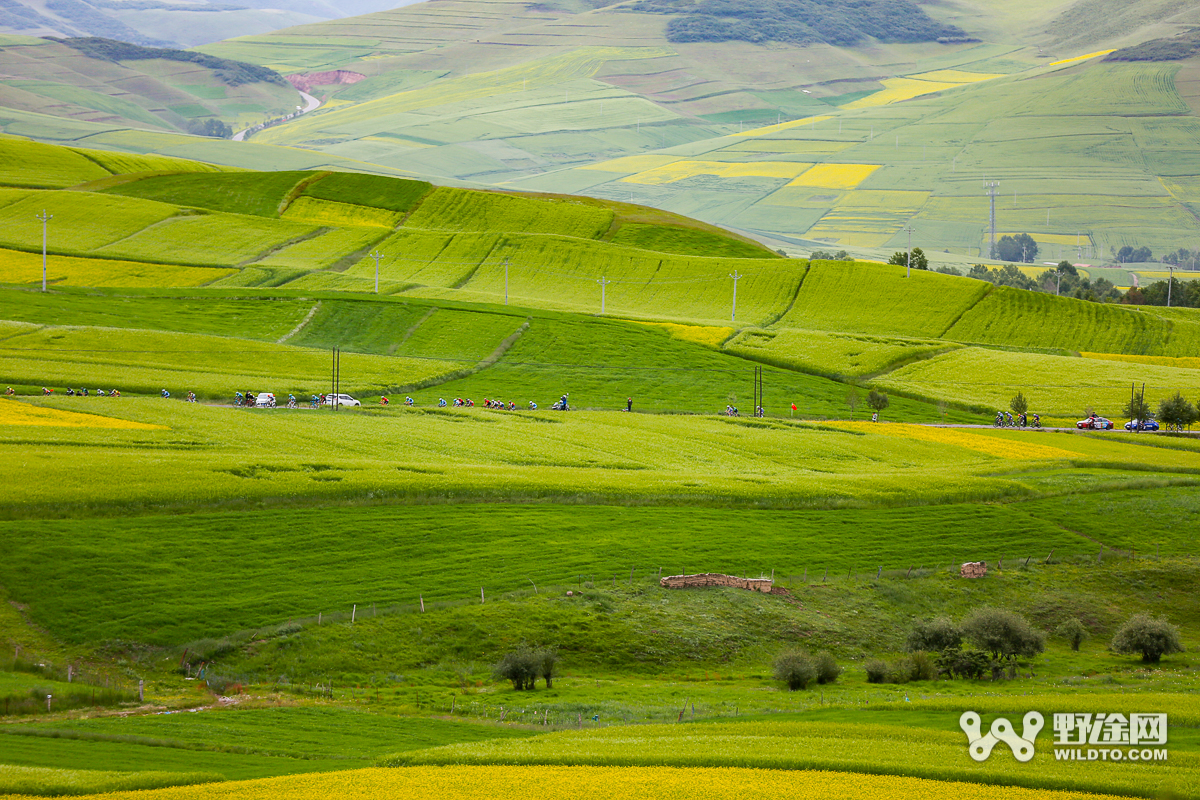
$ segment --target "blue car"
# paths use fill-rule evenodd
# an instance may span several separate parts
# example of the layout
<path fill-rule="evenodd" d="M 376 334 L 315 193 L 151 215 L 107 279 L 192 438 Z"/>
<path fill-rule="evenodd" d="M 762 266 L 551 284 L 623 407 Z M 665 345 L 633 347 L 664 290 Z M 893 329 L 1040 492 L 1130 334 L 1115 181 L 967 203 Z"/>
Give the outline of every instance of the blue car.
<path fill-rule="evenodd" d="M 1159 424 L 1156 420 L 1151 419 L 1127 422 L 1124 427 L 1128 431 L 1138 430 L 1141 431 L 1160 431 Z"/>

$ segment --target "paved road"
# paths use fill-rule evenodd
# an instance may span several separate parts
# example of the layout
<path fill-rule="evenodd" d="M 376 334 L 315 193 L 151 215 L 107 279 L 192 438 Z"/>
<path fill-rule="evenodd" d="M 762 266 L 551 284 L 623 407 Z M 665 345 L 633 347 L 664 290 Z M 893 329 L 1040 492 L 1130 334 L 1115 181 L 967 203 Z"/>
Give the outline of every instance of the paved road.
<path fill-rule="evenodd" d="M 297 113 L 304 114 L 314 110 L 320 106 L 320 100 L 312 95 L 298 90 L 301 97 L 306 104 Z M 233 141 L 244 141 L 246 133 L 251 129 L 247 128 L 237 132 L 231 137 Z"/>

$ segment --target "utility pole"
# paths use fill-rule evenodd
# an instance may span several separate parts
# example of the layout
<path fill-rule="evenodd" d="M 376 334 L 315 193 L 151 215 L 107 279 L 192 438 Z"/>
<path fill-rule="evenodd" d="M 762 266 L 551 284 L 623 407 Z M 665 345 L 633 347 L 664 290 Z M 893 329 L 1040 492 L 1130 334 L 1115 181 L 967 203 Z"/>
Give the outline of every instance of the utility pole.
<path fill-rule="evenodd" d="M 908 235 L 908 248 L 906 272 L 906 278 L 911 277 L 911 258 L 912 250 L 911 239 L 912 229 L 910 223 L 906 228 Z"/>
<path fill-rule="evenodd" d="M 989 204 L 990 208 L 989 217 L 989 257 L 994 257 L 995 246 L 996 242 L 996 225 L 995 202 L 997 194 L 998 182 L 985 183 L 986 194 L 989 198 Z"/>
<path fill-rule="evenodd" d="M 597 281 L 601 286 L 602 292 L 602 300 L 601 315 L 605 314 L 605 298 L 606 288 L 607 284 L 611 283 L 613 281 L 608 280 L 604 277 L 603 277 Z"/>
<path fill-rule="evenodd" d="M 507 257 L 504 262 L 505 274 L 505 305 L 508 305 L 509 299 L 509 260 Z"/>
<path fill-rule="evenodd" d="M 1059 296 L 1060 292 L 1062 272 L 1058 270 L 1057 275 L 1056 296 Z"/>
<path fill-rule="evenodd" d="M 380 259 L 384 256 L 377 249 L 368 255 L 375 260 L 375 286 L 374 290 L 377 295 L 379 291 L 379 265 Z"/>
<path fill-rule="evenodd" d="M 733 280 L 733 298 L 732 305 L 731 322 L 735 321 L 736 317 L 736 307 L 737 281 L 745 275 L 739 274 L 736 269 L 730 276 Z"/>
<path fill-rule="evenodd" d="M 1173 269 L 1174 265 L 1171 265 L 1169 269 L 1168 293 L 1167 302 L 1167 308 L 1171 307 L 1171 299 L 1173 280 Z"/>
<path fill-rule="evenodd" d="M 43 293 L 47 291 L 47 270 L 46 266 L 47 258 L 47 223 L 54 215 L 49 215 L 44 208 L 42 213 L 35 216 L 43 223 L 43 265 L 42 288 Z"/>

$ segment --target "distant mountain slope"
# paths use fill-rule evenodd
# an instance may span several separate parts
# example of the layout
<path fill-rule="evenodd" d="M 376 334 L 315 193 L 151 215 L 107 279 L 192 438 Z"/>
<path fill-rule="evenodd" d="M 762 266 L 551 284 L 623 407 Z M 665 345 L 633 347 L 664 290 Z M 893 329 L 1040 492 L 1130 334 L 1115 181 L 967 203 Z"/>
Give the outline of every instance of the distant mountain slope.
<path fill-rule="evenodd" d="M 75 120 L 170 131 L 188 131 L 189 123 L 216 118 L 237 127 L 239 122 L 249 124 L 293 111 L 299 98 L 295 90 L 277 74 L 261 67 L 224 60 L 197 53 L 146 48 L 103 39 L 57 41 L 23 37 L 0 38 L 0 101 L 6 108 Z"/>
<path fill-rule="evenodd" d="M 343 3 L 326 0 L 197 0 L 32 0 L 0 0 L 0 34 L 9 33 L 37 36 L 49 35 L 62 37 L 99 36 L 150 46 L 191 46 L 238 36 L 268 32 L 289 26 L 371 12 L 402 5 L 413 0 L 351 0 Z"/>

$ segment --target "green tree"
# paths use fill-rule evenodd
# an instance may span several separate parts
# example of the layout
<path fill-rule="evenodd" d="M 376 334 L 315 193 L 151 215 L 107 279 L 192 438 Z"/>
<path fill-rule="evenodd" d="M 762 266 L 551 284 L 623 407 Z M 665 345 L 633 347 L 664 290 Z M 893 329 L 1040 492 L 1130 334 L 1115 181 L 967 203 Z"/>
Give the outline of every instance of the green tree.
<path fill-rule="evenodd" d="M 890 401 L 886 393 L 877 391 L 873 389 L 868 393 L 867 400 L 868 405 L 876 412 L 881 412 L 889 406 Z"/>
<path fill-rule="evenodd" d="M 926 621 L 919 621 L 915 624 L 906 641 L 906 649 L 912 652 L 920 651 L 939 652 L 948 649 L 959 649 L 962 642 L 962 631 L 948 616 L 940 616 Z"/>
<path fill-rule="evenodd" d="M 994 247 L 992 257 L 1009 262 L 1017 262 L 1030 263 L 1034 261 L 1038 253 L 1039 247 L 1030 235 L 1022 233 L 1015 236 L 1007 235 L 1001 237 Z"/>
<path fill-rule="evenodd" d="M 1133 395 L 1125 404 L 1122 409 L 1122 418 L 1130 420 L 1140 420 L 1144 421 L 1150 417 L 1151 413 L 1149 405 L 1141 395 Z"/>
<path fill-rule="evenodd" d="M 1169 429 L 1180 430 L 1196 421 L 1197 417 L 1196 407 L 1191 404 L 1178 390 L 1173 396 L 1160 401 L 1158 412 L 1158 418 L 1161 423 L 1167 425 Z"/>
<path fill-rule="evenodd" d="M 1018 415 L 1026 413 L 1028 409 L 1028 404 L 1022 393 L 1020 391 L 1010 400 L 1010 408 L 1015 415 Z"/>
<path fill-rule="evenodd" d="M 1088 630 L 1081 621 L 1076 618 L 1072 617 L 1060 625 L 1055 631 L 1055 635 L 1067 641 L 1071 644 L 1072 650 L 1078 651 L 1082 642 L 1088 638 L 1090 634 Z"/>
<path fill-rule="evenodd" d="M 1115 633 L 1110 648 L 1115 652 L 1123 654 L 1141 653 L 1143 662 L 1150 663 L 1158 663 L 1163 655 L 1186 652 L 1179 638 L 1178 629 L 1163 618 L 1154 618 L 1142 612 L 1133 616 Z"/>
<path fill-rule="evenodd" d="M 818 678 L 818 670 L 812 659 L 805 650 L 793 649 L 782 652 L 776 657 L 773 667 L 773 673 L 776 679 L 784 683 L 792 691 L 805 688 L 811 683 Z"/>
<path fill-rule="evenodd" d="M 971 613 L 963 623 L 962 628 L 964 637 L 979 649 L 990 653 L 994 659 L 1035 656 L 1044 650 L 1044 635 L 1033 629 L 1025 618 L 1013 612 L 992 608 L 981 608 Z"/>
<path fill-rule="evenodd" d="M 846 394 L 844 402 L 850 409 L 850 416 L 853 420 L 853 414 L 862 401 L 857 387 L 851 386 Z"/>
<path fill-rule="evenodd" d="M 911 265 L 912 269 L 928 270 L 928 260 L 921 247 L 914 247 L 911 252 Z M 887 263 L 892 265 L 905 266 L 909 265 L 909 255 L 907 251 L 896 251 Z"/>
<path fill-rule="evenodd" d="M 1069 261 L 1063 260 L 1059 262 L 1056 268 L 1056 272 L 1066 275 L 1070 275 L 1078 278 L 1078 271 Z"/>

